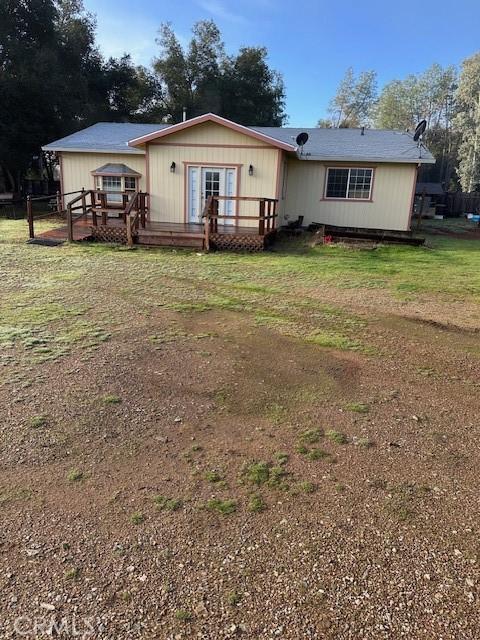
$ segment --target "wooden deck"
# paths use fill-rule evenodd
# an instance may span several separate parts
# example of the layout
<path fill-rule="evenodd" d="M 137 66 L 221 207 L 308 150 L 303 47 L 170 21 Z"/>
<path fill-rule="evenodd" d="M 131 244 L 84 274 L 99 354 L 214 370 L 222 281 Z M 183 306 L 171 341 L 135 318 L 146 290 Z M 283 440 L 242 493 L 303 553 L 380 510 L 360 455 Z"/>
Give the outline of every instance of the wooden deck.
<path fill-rule="evenodd" d="M 192 223 L 183 224 L 179 223 L 148 221 L 147 219 L 145 229 L 139 227 L 135 240 L 135 244 L 149 246 L 168 246 L 187 247 L 203 249 L 204 245 L 204 225 Z M 98 223 L 95 228 L 91 216 L 77 220 L 73 226 L 74 241 L 95 241 L 126 243 L 126 226 L 122 219 L 110 217 L 106 226 Z M 260 236 L 256 227 L 252 227 L 229 225 L 218 225 L 218 231 L 210 238 L 214 245 L 219 241 L 219 236 L 236 237 L 248 237 L 254 240 L 263 241 L 266 236 Z M 36 237 L 61 241 L 68 239 L 68 225 L 60 225 L 59 227 L 37 234 Z"/>
<path fill-rule="evenodd" d="M 132 245 L 190 247 L 208 251 L 212 248 L 247 251 L 262 251 L 275 237 L 278 199 L 249 196 L 207 196 L 200 223 L 180 223 L 150 221 L 149 194 L 140 191 L 133 194 L 122 194 L 123 201 L 118 210 L 107 206 L 107 192 L 83 189 L 69 194 L 57 194 L 56 200 L 58 213 L 66 216 L 66 224 L 59 223 L 59 227 L 36 235 L 31 198 L 27 200 L 27 207 L 30 241 L 57 243 L 64 241 L 84 241 L 89 240 Z M 227 215 L 219 212 L 221 200 L 258 203 L 258 214 L 250 215 L 236 213 Z M 67 203 L 66 210 L 60 209 L 64 195 L 76 195 Z"/>

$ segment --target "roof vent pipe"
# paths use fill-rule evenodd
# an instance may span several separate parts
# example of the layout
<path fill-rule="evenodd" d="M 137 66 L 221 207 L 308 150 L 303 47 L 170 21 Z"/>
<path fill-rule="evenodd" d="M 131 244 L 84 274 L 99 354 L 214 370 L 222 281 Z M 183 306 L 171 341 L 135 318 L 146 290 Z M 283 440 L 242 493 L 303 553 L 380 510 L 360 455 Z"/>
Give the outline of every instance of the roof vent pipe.
<path fill-rule="evenodd" d="M 361 129 L 361 135 L 363 136 L 365 133 L 365 126 L 362 126 Z"/>
<path fill-rule="evenodd" d="M 182 119 L 184 123 L 185 122 L 187 118 L 187 111 L 186 107 L 183 107 L 183 115 Z"/>

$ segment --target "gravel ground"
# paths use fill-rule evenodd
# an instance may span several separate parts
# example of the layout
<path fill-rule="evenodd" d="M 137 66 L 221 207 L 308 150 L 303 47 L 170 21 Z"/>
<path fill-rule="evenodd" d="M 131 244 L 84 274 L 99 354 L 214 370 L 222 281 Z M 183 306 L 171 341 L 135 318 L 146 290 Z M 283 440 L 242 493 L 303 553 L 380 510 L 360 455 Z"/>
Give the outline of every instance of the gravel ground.
<path fill-rule="evenodd" d="M 248 329 L 243 318 L 227 313 L 180 319 L 187 328 L 225 327 L 217 337 L 151 347 L 109 342 L 88 363 L 75 359 L 45 365 L 43 388 L 20 391 L 2 424 L 2 525 L 1 540 L 2 638 L 18 637 L 18 618 L 29 633 L 33 624 L 94 629 L 94 638 L 477 638 L 478 583 L 478 399 L 475 386 L 479 360 L 468 353 L 470 336 L 451 331 L 446 341 L 436 328 L 422 325 L 409 340 L 391 325 L 410 331 L 401 319 L 376 323 L 369 338 L 392 347 L 387 355 L 366 356 L 307 346 L 263 328 Z M 288 488 L 241 484 L 243 463 L 253 460 L 273 461 L 277 452 L 287 452 Z M 341 445 L 320 434 L 317 446 L 331 455 L 315 461 L 297 451 L 302 432 L 317 428 L 323 433 L 333 428 L 349 440 Z M 228 516 L 208 511 L 204 505 L 213 497 L 237 500 L 237 510 Z M 157 509 L 155 495 L 182 499 L 182 506 L 172 511 Z M 247 510 L 251 493 L 261 494 L 267 509 L 258 513 Z M 34 429 L 27 423 L 31 415 L 46 415 L 46 425 Z M 369 406 L 367 414 L 345 409 L 353 400 Z M 206 471 L 216 470 L 224 482 L 207 482 Z M 106 393 L 117 395 L 121 402 L 107 403 L 101 399 Z M 72 468 L 84 474 L 77 480 L 67 480 Z M 25 637 L 43 637 L 42 626 Z M 312 492 L 299 487 L 311 482 Z"/>
<path fill-rule="evenodd" d="M 29 384 L 17 383 L 0 385 L 0 590 L 0 638 L 9 638 L 182 639 L 199 638 L 294 639 L 477 639 L 479 635 L 479 378 L 478 307 L 435 297 L 400 303 L 383 292 L 338 291 L 327 287 L 317 294 L 328 303 L 340 304 L 363 320 L 357 329 L 369 350 L 324 348 L 254 322 L 249 314 L 226 310 L 182 313 L 160 307 L 146 318 L 129 308 L 129 323 L 88 354 L 78 349 L 38 366 Z"/>

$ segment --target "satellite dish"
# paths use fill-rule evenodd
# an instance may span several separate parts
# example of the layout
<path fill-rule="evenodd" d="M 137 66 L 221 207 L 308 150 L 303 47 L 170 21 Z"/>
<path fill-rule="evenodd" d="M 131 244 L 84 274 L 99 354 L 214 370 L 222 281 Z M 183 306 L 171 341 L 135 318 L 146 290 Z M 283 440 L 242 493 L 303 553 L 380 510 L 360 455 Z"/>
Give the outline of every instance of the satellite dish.
<path fill-rule="evenodd" d="M 301 132 L 296 138 L 296 143 L 299 147 L 303 147 L 306 142 L 308 141 L 309 137 L 307 133 L 305 132 Z"/>
<path fill-rule="evenodd" d="M 421 138 L 426 129 L 427 125 L 427 121 L 424 119 L 419 122 L 416 127 L 414 134 L 413 139 L 416 143 Z"/>

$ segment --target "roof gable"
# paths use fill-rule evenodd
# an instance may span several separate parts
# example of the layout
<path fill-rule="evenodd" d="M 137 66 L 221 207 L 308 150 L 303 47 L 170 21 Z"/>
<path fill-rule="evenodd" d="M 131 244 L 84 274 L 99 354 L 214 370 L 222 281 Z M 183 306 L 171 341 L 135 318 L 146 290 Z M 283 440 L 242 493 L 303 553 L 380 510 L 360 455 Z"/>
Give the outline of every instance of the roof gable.
<path fill-rule="evenodd" d="M 159 140 L 204 123 L 211 122 L 237 132 L 273 147 L 289 151 L 295 151 L 296 147 L 294 145 L 278 139 L 278 138 L 236 123 L 211 113 L 209 113 L 185 121 L 130 140 L 128 145 L 136 147 L 149 142 Z"/>

